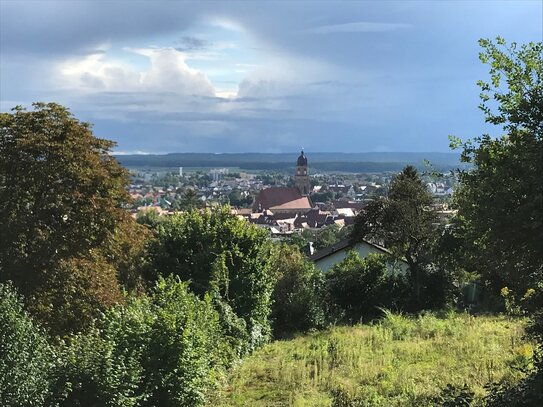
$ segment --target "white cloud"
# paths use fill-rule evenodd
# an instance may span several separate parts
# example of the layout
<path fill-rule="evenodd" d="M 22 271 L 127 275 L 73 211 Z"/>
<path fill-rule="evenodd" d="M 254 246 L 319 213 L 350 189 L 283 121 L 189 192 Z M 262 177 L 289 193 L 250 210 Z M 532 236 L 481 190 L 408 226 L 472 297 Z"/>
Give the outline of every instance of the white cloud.
<path fill-rule="evenodd" d="M 182 95 L 215 96 L 215 90 L 210 81 L 204 73 L 189 67 L 186 63 L 186 55 L 174 49 L 164 48 L 143 48 L 130 50 L 148 58 L 150 63 L 148 71 L 139 71 L 134 67 L 124 62 L 108 58 L 108 54 L 91 54 L 79 59 L 71 59 L 60 63 L 59 71 L 62 79 L 59 83 L 69 90 L 90 91 L 139 92 L 169 92 Z"/>

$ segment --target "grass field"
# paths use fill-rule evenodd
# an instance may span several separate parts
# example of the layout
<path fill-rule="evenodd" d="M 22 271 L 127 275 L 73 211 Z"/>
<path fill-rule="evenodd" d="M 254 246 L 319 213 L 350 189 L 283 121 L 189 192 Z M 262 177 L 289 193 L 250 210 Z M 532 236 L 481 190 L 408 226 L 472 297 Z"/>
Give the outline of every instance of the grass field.
<path fill-rule="evenodd" d="M 379 406 L 421 406 L 432 405 L 430 399 L 449 383 L 458 386 L 468 384 L 479 399 L 483 397 L 485 383 L 503 378 L 518 380 L 523 375 L 516 369 L 529 363 L 534 347 L 523 339 L 524 320 L 495 316 L 472 316 L 465 314 L 450 314 L 441 318 L 431 314 L 413 318 L 388 313 L 379 324 L 339 327 L 289 340 L 273 342 L 260 349 L 234 369 L 221 391 L 217 393 L 210 405 L 229 406 L 331 406 L 333 401 L 332 393 L 339 391 L 358 400 L 358 405 Z"/>

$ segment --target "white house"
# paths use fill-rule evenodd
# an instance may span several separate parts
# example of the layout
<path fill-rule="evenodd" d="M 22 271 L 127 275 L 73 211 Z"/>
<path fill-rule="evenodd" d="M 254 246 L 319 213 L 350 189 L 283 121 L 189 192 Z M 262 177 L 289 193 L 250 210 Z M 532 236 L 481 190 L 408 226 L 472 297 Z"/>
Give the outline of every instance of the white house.
<path fill-rule="evenodd" d="M 391 255 L 391 253 L 385 248 L 375 244 L 365 241 L 356 243 L 352 243 L 348 237 L 334 245 L 322 249 L 310 256 L 309 259 L 314 262 L 315 266 L 324 272 L 328 271 L 331 268 L 345 259 L 349 251 L 354 250 L 358 252 L 360 258 L 365 258 L 371 253 Z M 390 261 L 388 267 L 390 271 L 397 271 L 405 273 L 409 271 L 408 263 L 402 260 L 395 260 L 390 257 Z"/>

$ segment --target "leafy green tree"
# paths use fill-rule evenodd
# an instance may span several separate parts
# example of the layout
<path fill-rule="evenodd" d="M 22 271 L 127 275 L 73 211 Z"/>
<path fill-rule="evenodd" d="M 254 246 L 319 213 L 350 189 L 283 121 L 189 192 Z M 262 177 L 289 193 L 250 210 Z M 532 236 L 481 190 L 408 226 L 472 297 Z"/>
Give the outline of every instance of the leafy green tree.
<path fill-rule="evenodd" d="M 454 195 L 458 211 L 451 234 L 457 249 L 453 255 L 464 260 L 462 266 L 471 271 L 480 272 L 496 295 L 505 286 L 521 296 L 543 278 L 543 139 L 543 43 L 530 43 L 519 46 L 515 43 L 508 44 L 499 36 L 495 42 L 485 39 L 479 40 L 482 50 L 479 56 L 482 62 L 490 66 L 490 80 L 477 82 L 482 91 L 480 108 L 484 114 L 486 122 L 498 126 L 503 134 L 495 138 L 488 134 L 464 142 L 452 137 L 451 147 L 463 147 L 462 160 L 473 165 L 472 169 L 460 172 L 460 187 Z"/>
<path fill-rule="evenodd" d="M 187 284 L 171 277 L 166 279 L 160 279 L 152 290 L 149 297 L 143 296 L 130 298 L 127 304 L 114 307 L 107 311 L 91 331 L 73 336 L 63 347 L 51 404 L 58 403 L 61 407 L 76 406 L 88 407 L 97 406 L 134 407 L 161 406 L 201 406 L 205 404 L 207 394 L 214 386 L 220 373 L 227 362 L 224 358 L 227 354 L 221 332 L 218 316 L 208 297 L 201 301 L 187 289 Z"/>
<path fill-rule="evenodd" d="M 48 343 L 44 332 L 35 324 L 27 313 L 23 310 L 22 301 L 10 285 L 0 284 L 0 405 L 7 407 L 42 407 L 49 396 L 51 380 L 55 357 L 54 351 Z"/>
<path fill-rule="evenodd" d="M 120 285 L 114 280 L 119 279 L 128 286 L 135 285 L 137 280 L 137 265 L 143 256 L 135 250 L 143 249 L 144 229 L 136 224 L 123 207 L 131 200 L 126 189 L 129 180 L 128 173 L 110 153 L 113 142 L 97 138 L 92 133 L 90 124 L 81 122 L 72 116 L 66 108 L 53 103 L 34 103 L 32 112 L 18 106 L 10 113 L 0 113 L 0 237 L 0 281 L 12 280 L 33 310 L 47 308 L 68 298 L 61 295 L 54 298 L 46 290 L 62 280 L 58 273 L 66 269 L 66 261 L 87 262 L 86 278 L 96 290 L 94 300 L 118 298 Z M 81 318 L 65 301 L 66 320 Z M 91 261 L 98 259 L 100 272 L 93 275 Z M 110 303 L 104 303 L 94 311 L 94 316 L 101 309 Z M 38 302 L 41 297 L 51 299 L 48 303 Z M 97 302 L 93 300 L 87 305 L 90 310 Z M 74 280 L 74 286 L 65 288 L 65 292 L 79 285 Z M 64 277 L 71 278 L 82 273 L 68 274 Z M 53 291 L 61 294 L 62 289 Z M 91 298 L 86 294 L 81 298 Z M 103 267 L 104 262 L 110 266 Z"/>
<path fill-rule="evenodd" d="M 228 304 L 237 316 L 245 320 L 253 341 L 257 343 L 265 339 L 271 333 L 268 320 L 271 304 L 271 295 L 275 281 L 271 268 L 273 247 L 266 231 L 257 228 L 231 214 L 230 208 L 226 206 L 200 212 L 192 211 L 172 216 L 159 223 L 156 232 L 156 240 L 150 247 L 150 271 L 148 277 L 152 280 L 158 275 L 166 275 L 173 274 L 190 283 L 190 289 L 201 296 L 209 292 Z"/>
<path fill-rule="evenodd" d="M 481 89 L 481 103 L 479 107 L 484 113 L 485 121 L 498 127 L 501 134 L 496 137 L 486 134 L 465 142 L 451 136 L 451 148 L 463 148 L 462 161 L 472 164 L 472 169 L 460 173 L 460 187 L 454 197 L 459 213 L 448 233 L 452 257 L 457 258 L 457 266 L 480 274 L 495 295 L 507 286 L 507 300 L 519 303 L 521 296 L 532 319 L 529 331 L 540 344 L 533 363 L 534 369 L 528 377 L 517 384 L 499 383 L 491 387 L 486 401 L 488 406 L 534 406 L 543 404 L 543 363 L 541 343 L 543 336 L 543 161 L 543 43 L 509 44 L 499 36 L 495 42 L 485 39 L 478 41 L 482 49 L 479 59 L 490 66 L 490 80 L 477 82 Z"/>
<path fill-rule="evenodd" d="M 410 270 L 411 282 L 414 292 L 415 307 L 419 308 L 422 304 L 421 297 L 422 278 L 426 267 L 431 261 L 432 248 L 437 236 L 437 216 L 432 206 L 434 202 L 432 196 L 422 181 L 416 169 L 412 166 L 407 166 L 391 181 L 388 197 L 375 199 L 366 206 L 356 218 L 352 236 L 354 242 L 366 239 L 379 242 L 389 249 L 397 259 L 405 259 L 409 265 Z"/>
<path fill-rule="evenodd" d="M 297 332 L 305 332 L 311 329 L 319 329 L 326 325 L 325 292 L 324 276 L 321 271 L 316 269 L 314 265 L 306 260 L 297 247 L 282 244 L 275 257 L 275 263 L 273 267 L 277 274 L 277 280 L 272 297 L 273 302 L 271 318 L 273 322 L 274 337 L 284 337 Z"/>
<path fill-rule="evenodd" d="M 372 318 L 379 314 L 379 307 L 391 309 L 403 309 L 409 297 L 409 285 L 407 280 L 403 275 L 390 272 L 387 267 L 387 260 L 384 255 L 371 254 L 362 260 L 356 251 L 350 251 L 345 259 L 330 270 L 325 274 L 330 301 L 341 310 L 348 321 L 359 321 L 363 318 Z"/>

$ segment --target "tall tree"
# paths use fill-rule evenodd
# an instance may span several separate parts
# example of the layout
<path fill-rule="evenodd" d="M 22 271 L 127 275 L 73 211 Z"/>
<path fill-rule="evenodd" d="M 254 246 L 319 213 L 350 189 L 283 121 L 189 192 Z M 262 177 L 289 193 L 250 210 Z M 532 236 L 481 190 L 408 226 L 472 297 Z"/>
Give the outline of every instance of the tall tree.
<path fill-rule="evenodd" d="M 32 112 L 18 106 L 11 113 L 0 113 L 0 257 L 0 281 L 12 280 L 29 302 L 42 300 L 47 302 L 35 304 L 35 309 L 52 308 L 54 313 L 43 312 L 55 322 L 60 316 L 54 314 L 66 304 L 70 296 L 50 298 L 52 294 L 70 293 L 87 285 L 100 293 L 88 294 L 102 304 L 101 299 L 120 299 L 118 276 L 131 282 L 135 279 L 133 262 L 138 260 L 138 253 L 132 252 L 128 259 L 123 247 L 143 247 L 141 243 L 143 226 L 137 225 L 123 207 L 130 199 L 126 189 L 129 174 L 110 153 L 114 142 L 94 137 L 90 124 L 78 121 L 66 108 L 56 104 L 34 103 Z M 67 311 L 65 315 L 76 320 L 82 316 Z M 100 272 L 93 273 L 93 265 L 96 260 Z M 96 312 L 99 308 L 91 301 L 88 305 Z M 81 283 L 76 276 L 84 276 L 85 283 Z M 66 287 L 58 287 L 62 282 L 66 283 Z"/>
<path fill-rule="evenodd" d="M 255 342 L 265 339 L 271 333 L 268 318 L 271 308 L 271 296 L 276 278 L 271 268 L 273 247 L 266 231 L 253 226 L 231 214 L 230 207 L 226 206 L 202 211 L 195 210 L 167 217 L 156 225 L 156 239 L 150 249 L 150 268 L 149 279 L 154 279 L 159 275 L 173 274 L 190 283 L 191 290 L 201 296 L 211 293 L 221 301 L 225 302 L 238 316 L 244 319 Z"/>
<path fill-rule="evenodd" d="M 428 264 L 431 247 L 436 237 L 436 230 L 437 218 L 432 205 L 434 201 L 432 196 L 422 181 L 416 169 L 412 166 L 407 166 L 393 180 L 390 185 L 388 197 L 375 199 L 366 206 L 356 218 L 352 236 L 355 241 L 366 239 L 381 243 L 391 251 L 396 258 L 406 259 L 410 267 L 411 281 L 414 292 L 415 306 L 420 306 L 421 282 L 423 269 Z"/>
<path fill-rule="evenodd" d="M 477 82 L 482 91 L 480 108 L 484 114 L 486 122 L 498 126 L 502 134 L 497 137 L 485 134 L 472 141 L 461 142 L 458 138 L 452 138 L 452 147 L 463 147 L 462 160 L 473 165 L 471 170 L 460 172 L 460 187 L 455 195 L 458 212 L 454 228 L 451 232 L 459 250 L 454 255 L 464 259 L 463 267 L 480 272 L 496 293 L 506 285 L 521 295 L 543 278 L 543 67 L 543 43 L 530 43 L 519 46 L 515 43 L 508 44 L 499 36 L 495 42 L 485 39 L 479 41 L 482 51 L 479 56 L 483 63 L 490 65 L 490 80 Z"/>
<path fill-rule="evenodd" d="M 486 134 L 465 142 L 455 137 L 451 137 L 451 148 L 463 147 L 462 160 L 473 165 L 472 170 L 460 172 L 460 187 L 455 196 L 458 212 L 454 225 L 448 233 L 453 249 L 452 255 L 459 259 L 460 266 L 479 273 L 496 295 L 504 287 L 525 299 L 532 317 L 530 330 L 540 346 L 534 358 L 534 371 L 517 385 L 503 385 L 493 388 L 487 402 L 489 406 L 543 406 L 543 362 L 541 347 L 543 333 L 543 43 L 508 44 L 499 36 L 495 42 L 485 39 L 479 41 L 482 51 L 479 56 L 482 62 L 489 65 L 490 80 L 477 82 L 482 91 L 480 108 L 484 113 L 485 121 L 498 127 L 501 134 L 496 137 Z"/>

